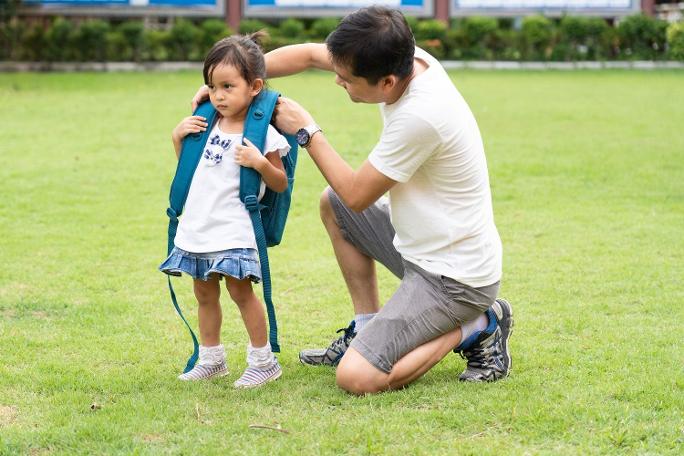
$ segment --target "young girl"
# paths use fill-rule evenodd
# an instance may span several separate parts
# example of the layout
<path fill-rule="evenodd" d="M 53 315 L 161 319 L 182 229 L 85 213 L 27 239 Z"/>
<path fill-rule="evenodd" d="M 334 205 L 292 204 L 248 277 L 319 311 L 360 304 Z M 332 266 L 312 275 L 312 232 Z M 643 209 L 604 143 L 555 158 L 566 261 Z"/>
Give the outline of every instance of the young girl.
<path fill-rule="evenodd" d="M 251 283 L 261 280 L 261 272 L 252 225 L 247 211 L 239 198 L 239 165 L 254 168 L 262 175 L 262 184 L 277 192 L 285 190 L 288 184 L 281 158 L 289 152 L 287 140 L 269 125 L 264 155 L 249 141 L 242 145 L 242 131 L 248 107 L 255 96 L 263 89 L 266 72 L 264 58 L 258 43 L 261 33 L 248 36 L 232 36 L 217 42 L 206 57 L 203 70 L 204 80 L 209 89 L 210 101 L 219 114 L 217 122 L 210 126 L 202 116 L 191 116 L 183 119 L 173 131 L 172 136 L 177 158 L 180 154 L 182 140 L 186 135 L 211 129 L 204 152 L 195 172 L 174 242 L 175 247 L 159 269 L 170 275 L 189 274 L 194 280 L 194 292 L 199 305 L 198 313 L 200 336 L 199 361 L 192 370 L 179 376 L 180 380 L 198 380 L 227 375 L 225 351 L 220 339 L 222 317 L 219 281 L 224 277 L 229 294 L 238 307 L 249 337 L 247 352 L 248 367 L 234 385 L 238 388 L 256 387 L 281 377 L 281 367 L 271 350 L 268 340 L 263 306 L 253 291 Z"/>

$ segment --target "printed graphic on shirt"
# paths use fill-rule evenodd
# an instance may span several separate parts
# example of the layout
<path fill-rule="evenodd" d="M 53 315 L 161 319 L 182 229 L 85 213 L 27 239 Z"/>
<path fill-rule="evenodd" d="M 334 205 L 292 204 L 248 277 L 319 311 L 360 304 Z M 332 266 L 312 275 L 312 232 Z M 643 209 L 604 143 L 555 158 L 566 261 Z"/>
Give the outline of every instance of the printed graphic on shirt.
<path fill-rule="evenodd" d="M 219 135 L 217 134 L 210 138 L 204 151 L 203 158 L 208 161 L 207 164 L 209 166 L 215 166 L 219 164 L 222 160 L 224 153 L 229 149 L 232 142 L 230 139 L 221 139 Z"/>

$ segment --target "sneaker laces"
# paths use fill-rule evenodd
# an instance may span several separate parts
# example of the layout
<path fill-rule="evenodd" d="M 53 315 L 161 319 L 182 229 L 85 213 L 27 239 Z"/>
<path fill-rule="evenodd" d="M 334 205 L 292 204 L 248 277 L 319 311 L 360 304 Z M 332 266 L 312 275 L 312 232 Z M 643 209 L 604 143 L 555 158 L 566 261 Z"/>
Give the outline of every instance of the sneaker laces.
<path fill-rule="evenodd" d="M 351 340 L 355 337 L 356 334 L 354 330 L 355 328 L 355 322 L 353 319 L 349 326 L 345 328 L 341 328 L 336 331 L 336 333 L 344 332 L 344 334 L 337 339 L 332 342 L 330 348 L 337 349 L 340 345 L 344 345 L 345 347 L 349 345 Z"/>
<path fill-rule="evenodd" d="M 476 344 L 469 348 L 459 352 L 460 357 L 467 361 L 468 367 L 475 368 L 479 368 L 487 366 L 496 365 L 495 361 L 496 349 L 499 343 L 501 336 L 500 332 L 496 331 L 494 334 L 492 343 L 485 345 L 481 344 Z"/>

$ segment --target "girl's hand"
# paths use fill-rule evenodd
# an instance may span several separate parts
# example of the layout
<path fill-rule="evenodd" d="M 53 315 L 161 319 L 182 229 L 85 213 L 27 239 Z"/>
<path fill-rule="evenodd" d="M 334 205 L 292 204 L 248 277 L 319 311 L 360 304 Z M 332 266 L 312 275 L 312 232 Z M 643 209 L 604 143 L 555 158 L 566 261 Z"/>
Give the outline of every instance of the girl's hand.
<path fill-rule="evenodd" d="M 247 144 L 246 146 L 240 144 L 236 145 L 235 154 L 235 162 L 239 165 L 255 169 L 259 171 L 260 169 L 267 160 L 261 153 L 255 145 L 245 138 L 244 140 Z"/>
<path fill-rule="evenodd" d="M 183 119 L 174 129 L 172 133 L 172 137 L 174 144 L 180 144 L 183 138 L 189 134 L 202 132 L 205 131 L 208 125 L 205 118 L 201 116 L 190 116 Z"/>

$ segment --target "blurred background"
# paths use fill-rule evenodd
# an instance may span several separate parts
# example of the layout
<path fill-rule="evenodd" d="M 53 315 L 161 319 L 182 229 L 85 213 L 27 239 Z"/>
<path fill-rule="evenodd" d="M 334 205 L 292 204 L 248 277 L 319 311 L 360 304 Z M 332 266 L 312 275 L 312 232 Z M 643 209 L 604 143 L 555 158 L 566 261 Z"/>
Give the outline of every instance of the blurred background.
<path fill-rule="evenodd" d="M 616 60 L 684 60 L 684 26 L 682 22 L 684 3 L 670 0 L 273 0 L 0 0 L 0 61 L 77 62 L 118 62 L 201 61 L 209 47 L 219 38 L 234 33 L 246 33 L 266 28 L 272 37 L 265 45 L 266 50 L 291 43 L 307 41 L 323 41 L 342 16 L 356 8 L 377 3 L 399 8 L 407 15 L 419 45 L 440 59 L 461 60 L 553 61 Z"/>

